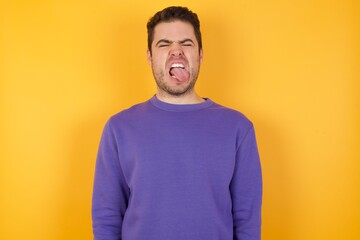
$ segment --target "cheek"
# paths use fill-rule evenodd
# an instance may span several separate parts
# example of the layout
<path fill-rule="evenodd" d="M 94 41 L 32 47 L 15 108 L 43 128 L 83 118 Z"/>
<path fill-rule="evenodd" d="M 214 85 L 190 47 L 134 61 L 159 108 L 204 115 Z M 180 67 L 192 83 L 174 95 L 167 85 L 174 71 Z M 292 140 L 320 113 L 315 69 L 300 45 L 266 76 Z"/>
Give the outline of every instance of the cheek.
<path fill-rule="evenodd" d="M 191 61 L 193 66 L 196 66 L 201 64 L 201 59 L 199 55 L 194 55 L 193 57 L 192 55 Z"/>
<path fill-rule="evenodd" d="M 153 54 L 152 60 L 152 64 L 157 65 L 155 66 L 160 66 L 165 65 L 166 59 L 167 58 L 158 54 L 154 55 Z"/>

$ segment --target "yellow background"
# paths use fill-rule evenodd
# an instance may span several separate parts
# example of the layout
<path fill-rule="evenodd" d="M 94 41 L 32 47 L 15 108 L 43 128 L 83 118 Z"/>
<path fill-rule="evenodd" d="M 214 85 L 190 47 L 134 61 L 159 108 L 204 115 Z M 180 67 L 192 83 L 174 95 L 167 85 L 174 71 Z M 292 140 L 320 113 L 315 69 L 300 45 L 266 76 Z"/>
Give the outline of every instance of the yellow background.
<path fill-rule="evenodd" d="M 263 240 L 338 240 L 360 239 L 360 105 L 360 17 L 359 0 L 296 0 L 184 1 L 59 0 L 9 1 L 3 0 L 0 4 L 0 180 L 0 239 L 9 240 L 31 239 L 38 240 L 91 239 L 91 198 L 95 158 L 102 128 L 110 115 L 151 97 L 155 90 L 151 72 L 146 61 L 146 22 L 153 13 L 169 5 L 185 5 L 197 12 L 201 20 L 205 55 L 197 88 L 200 94 L 224 105 L 240 110 L 254 122 L 262 161 L 264 182 Z"/>

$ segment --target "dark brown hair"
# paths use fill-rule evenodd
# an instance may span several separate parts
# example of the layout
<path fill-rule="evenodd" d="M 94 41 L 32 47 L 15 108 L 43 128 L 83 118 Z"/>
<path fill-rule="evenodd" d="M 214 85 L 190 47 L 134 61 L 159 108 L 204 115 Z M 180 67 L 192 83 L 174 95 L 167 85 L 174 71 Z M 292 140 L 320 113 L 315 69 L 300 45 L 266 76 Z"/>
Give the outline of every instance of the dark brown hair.
<path fill-rule="evenodd" d="M 158 12 L 149 20 L 147 24 L 148 42 L 148 49 L 151 54 L 151 46 L 153 41 L 154 33 L 154 29 L 156 25 L 162 22 L 169 22 L 177 20 L 190 23 L 193 27 L 194 29 L 194 33 L 197 40 L 199 46 L 199 50 L 202 49 L 202 43 L 200 27 L 200 22 L 198 18 L 196 13 L 194 13 L 187 8 L 186 7 L 172 6 L 173 7 L 168 7 Z"/>

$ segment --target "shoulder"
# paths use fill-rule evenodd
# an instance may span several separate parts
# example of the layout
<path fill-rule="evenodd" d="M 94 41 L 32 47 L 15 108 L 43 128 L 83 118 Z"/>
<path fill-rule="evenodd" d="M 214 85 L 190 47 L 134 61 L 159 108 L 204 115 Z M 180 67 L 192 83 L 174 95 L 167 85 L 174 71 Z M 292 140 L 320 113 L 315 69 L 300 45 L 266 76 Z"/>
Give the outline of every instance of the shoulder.
<path fill-rule="evenodd" d="M 214 112 L 214 114 L 220 115 L 224 122 L 231 123 L 243 128 L 251 128 L 253 125 L 251 121 L 245 114 L 238 110 L 224 106 L 214 102 L 209 109 L 210 110 Z"/>
<path fill-rule="evenodd" d="M 106 123 L 107 127 L 112 129 L 114 128 L 116 129 L 122 126 L 125 126 L 140 121 L 147 112 L 151 111 L 151 105 L 150 107 L 148 101 L 140 103 L 139 103 L 132 106 L 128 108 L 116 113 L 109 117 Z"/>
<path fill-rule="evenodd" d="M 111 122 L 126 121 L 130 120 L 134 118 L 138 118 L 139 116 L 140 115 L 149 110 L 148 101 L 144 102 L 142 102 L 134 105 L 115 114 L 110 117 L 109 120 Z"/>

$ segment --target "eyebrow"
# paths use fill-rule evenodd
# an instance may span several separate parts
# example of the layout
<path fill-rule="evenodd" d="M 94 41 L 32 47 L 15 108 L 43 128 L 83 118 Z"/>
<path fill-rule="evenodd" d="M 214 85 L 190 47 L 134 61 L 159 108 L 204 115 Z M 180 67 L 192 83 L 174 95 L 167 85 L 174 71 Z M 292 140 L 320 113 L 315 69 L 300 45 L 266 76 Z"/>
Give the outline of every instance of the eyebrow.
<path fill-rule="evenodd" d="M 167 39 L 160 39 L 156 44 L 155 46 L 157 46 L 162 43 L 170 44 L 175 42 L 175 41 L 171 41 Z M 180 44 L 182 44 L 186 42 L 190 42 L 194 44 L 194 41 L 192 39 L 188 38 L 178 41 L 177 42 Z"/>

